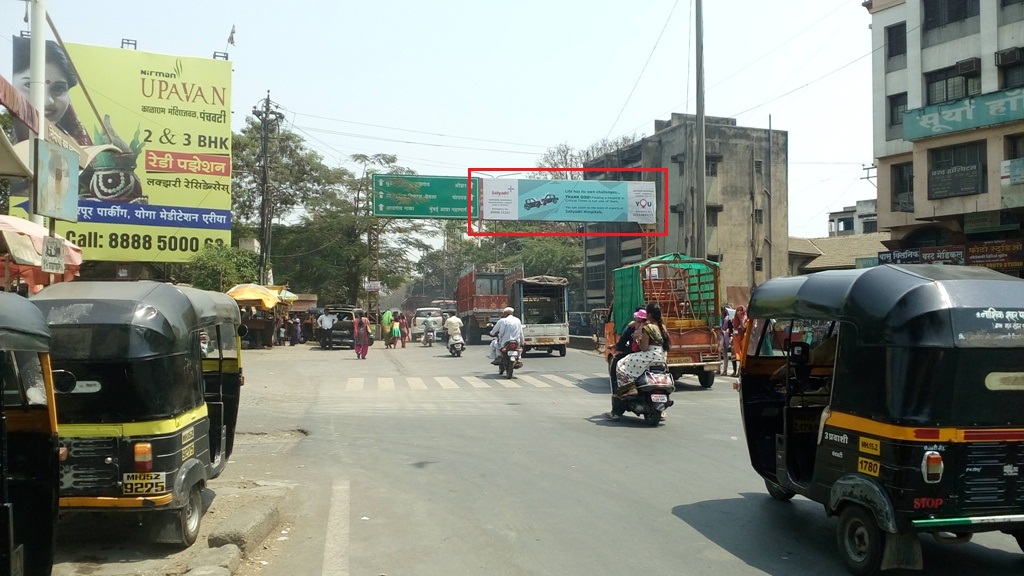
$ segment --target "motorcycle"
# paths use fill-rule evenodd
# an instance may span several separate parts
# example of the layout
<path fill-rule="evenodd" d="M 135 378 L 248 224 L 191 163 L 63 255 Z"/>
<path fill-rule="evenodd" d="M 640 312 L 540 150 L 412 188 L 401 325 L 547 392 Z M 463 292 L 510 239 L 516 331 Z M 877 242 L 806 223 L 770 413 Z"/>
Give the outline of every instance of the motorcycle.
<path fill-rule="evenodd" d="M 668 372 L 666 364 L 654 363 L 637 380 L 634 386 L 630 386 L 613 396 L 613 414 L 620 415 L 627 411 L 631 411 L 638 416 L 642 416 L 648 425 L 656 426 L 662 421 L 662 413 L 675 403 L 669 398 L 675 387 L 674 377 Z"/>
<path fill-rule="evenodd" d="M 461 357 L 462 352 L 464 349 L 464 342 L 460 332 L 456 332 L 449 335 L 448 344 L 448 350 L 452 356 Z"/>
<path fill-rule="evenodd" d="M 429 326 L 424 329 L 423 340 L 423 346 L 432 346 L 436 339 L 436 333 L 435 328 Z"/>
<path fill-rule="evenodd" d="M 508 380 L 513 378 L 513 370 L 522 367 L 522 363 L 520 362 L 521 352 L 518 341 L 511 340 L 499 349 L 498 354 L 498 376 L 506 372 Z"/>

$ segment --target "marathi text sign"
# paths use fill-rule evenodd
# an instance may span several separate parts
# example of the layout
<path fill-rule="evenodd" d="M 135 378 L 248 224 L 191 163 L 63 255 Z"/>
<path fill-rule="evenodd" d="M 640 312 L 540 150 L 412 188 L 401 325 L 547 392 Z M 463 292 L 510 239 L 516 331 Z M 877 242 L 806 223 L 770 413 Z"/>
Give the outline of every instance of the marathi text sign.
<path fill-rule="evenodd" d="M 967 265 L 983 266 L 998 270 L 1011 270 L 1024 269 L 1024 241 L 1017 239 L 993 240 L 967 243 Z"/>
<path fill-rule="evenodd" d="M 374 174 L 373 179 L 373 214 L 378 217 L 457 219 L 467 220 L 468 216 L 468 180 L 464 177 L 430 176 L 415 176 L 380 174 Z M 478 186 L 478 180 L 474 179 L 474 189 Z"/>
<path fill-rule="evenodd" d="M 921 249 L 913 248 L 915 249 L 898 250 L 882 252 L 878 252 L 878 264 L 912 264 L 919 263 L 921 259 Z"/>
<path fill-rule="evenodd" d="M 978 194 L 985 192 L 983 166 L 980 160 L 976 163 L 956 165 L 929 171 L 928 184 L 928 199 L 938 199 L 959 196 Z"/>
<path fill-rule="evenodd" d="M 1024 119 L 1024 89 L 1017 88 L 993 93 L 974 96 L 948 103 L 926 106 L 922 108 L 905 111 L 903 115 L 903 138 L 909 141 L 1007 122 L 1018 121 Z"/>
<path fill-rule="evenodd" d="M 633 222 L 641 224 L 656 224 L 656 187 L 654 182 L 636 181 L 564 180 L 532 180 L 484 179 L 481 188 L 481 211 L 485 220 L 615 222 Z"/>
<path fill-rule="evenodd" d="M 47 81 L 51 86 L 64 82 L 69 87 L 54 118 L 47 118 L 77 145 L 85 147 L 114 142 L 119 150 L 99 153 L 82 175 L 78 192 L 77 223 L 57 223 L 57 232 L 82 248 L 86 260 L 130 262 L 135 261 L 179 262 L 188 260 L 205 246 L 230 244 L 231 219 L 231 151 L 230 104 L 231 62 L 155 54 L 139 51 L 70 44 L 66 47 L 82 82 L 88 85 L 101 116 L 109 119 L 104 127 L 96 118 L 82 92 L 59 66 L 48 67 Z M 27 217 L 28 201 L 12 191 L 10 214 Z"/>

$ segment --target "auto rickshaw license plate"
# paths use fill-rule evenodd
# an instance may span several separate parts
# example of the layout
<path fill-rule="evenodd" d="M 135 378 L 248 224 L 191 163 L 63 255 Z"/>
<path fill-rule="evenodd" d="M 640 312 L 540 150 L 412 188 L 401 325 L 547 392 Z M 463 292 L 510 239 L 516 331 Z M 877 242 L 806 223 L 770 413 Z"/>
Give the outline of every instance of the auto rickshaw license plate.
<path fill-rule="evenodd" d="M 167 491 L 165 479 L 166 472 L 160 472 L 158 473 L 127 473 L 123 474 L 123 486 L 122 490 L 124 494 L 147 494 L 162 493 Z"/>

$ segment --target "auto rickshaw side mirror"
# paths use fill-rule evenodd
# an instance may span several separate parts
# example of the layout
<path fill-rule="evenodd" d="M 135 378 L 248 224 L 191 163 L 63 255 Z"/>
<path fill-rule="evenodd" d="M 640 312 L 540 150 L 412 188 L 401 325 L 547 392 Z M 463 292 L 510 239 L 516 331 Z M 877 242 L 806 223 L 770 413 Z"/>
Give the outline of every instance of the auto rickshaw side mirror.
<path fill-rule="evenodd" d="M 243 324 L 241 324 L 237 327 L 236 332 L 238 336 L 238 337 L 243 338 L 248 334 L 248 327 Z"/>
<path fill-rule="evenodd" d="M 810 356 L 810 346 L 808 343 L 799 341 L 789 342 L 789 355 L 791 364 L 801 365 L 805 365 L 809 364 Z"/>
<path fill-rule="evenodd" d="M 70 393 L 74 391 L 77 385 L 77 380 L 74 374 L 65 370 L 53 370 L 52 375 L 54 390 L 58 393 Z"/>

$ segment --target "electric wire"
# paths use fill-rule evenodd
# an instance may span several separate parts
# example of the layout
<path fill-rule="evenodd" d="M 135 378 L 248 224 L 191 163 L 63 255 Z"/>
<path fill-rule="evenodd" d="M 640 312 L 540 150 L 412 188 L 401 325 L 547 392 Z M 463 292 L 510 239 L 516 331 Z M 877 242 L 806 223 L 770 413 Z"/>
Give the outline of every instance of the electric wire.
<path fill-rule="evenodd" d="M 473 147 L 415 141 L 361 134 L 304 126 L 302 129 L 315 132 L 357 138 L 408 144 L 435 147 L 479 151 L 538 156 L 541 152 L 533 152 L 513 150 Z"/>
<path fill-rule="evenodd" d="M 672 7 L 666 19 L 662 29 L 651 50 L 630 92 L 622 106 L 615 120 L 607 133 L 606 138 L 610 136 L 640 82 L 646 69 L 658 46 L 669 23 L 678 3 L 678 0 L 674 0 Z"/>

